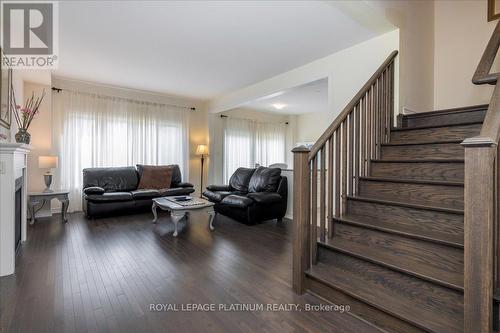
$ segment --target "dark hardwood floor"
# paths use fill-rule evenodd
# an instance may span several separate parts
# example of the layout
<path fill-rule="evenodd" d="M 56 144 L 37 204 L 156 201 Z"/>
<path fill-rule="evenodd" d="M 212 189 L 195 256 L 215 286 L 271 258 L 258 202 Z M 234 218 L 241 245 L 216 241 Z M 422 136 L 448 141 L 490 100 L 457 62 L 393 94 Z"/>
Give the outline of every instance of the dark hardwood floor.
<path fill-rule="evenodd" d="M 298 311 L 278 312 L 267 311 L 211 312 L 150 312 L 150 303 L 176 304 L 179 310 L 187 303 L 244 304 L 319 304 L 317 299 L 309 295 L 296 296 L 291 289 L 291 222 L 270 222 L 255 226 L 246 226 L 219 215 L 216 219 L 216 230 L 210 233 L 206 223 L 195 223 L 207 217 L 194 215 L 190 224 L 181 221 L 182 230 L 177 239 L 172 236 L 173 226 L 168 215 L 163 212 L 157 225 L 151 224 L 151 214 L 137 215 L 88 221 L 80 214 L 70 214 L 69 222 L 65 225 L 60 222 L 60 215 L 29 227 L 29 239 L 21 247 L 17 262 L 16 276 L 0 278 L 0 331 L 11 332 L 213 332 L 379 332 L 371 326 L 346 313 Z"/>

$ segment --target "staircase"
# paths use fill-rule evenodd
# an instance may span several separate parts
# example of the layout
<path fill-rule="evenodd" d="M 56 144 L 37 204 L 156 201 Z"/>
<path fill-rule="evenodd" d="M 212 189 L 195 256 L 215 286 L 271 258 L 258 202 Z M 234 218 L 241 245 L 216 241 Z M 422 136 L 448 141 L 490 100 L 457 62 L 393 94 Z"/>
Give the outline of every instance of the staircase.
<path fill-rule="evenodd" d="M 346 210 L 341 216 L 333 218 L 333 233 L 323 241 L 318 240 L 315 262 L 306 272 L 306 289 L 335 303 L 350 304 L 352 313 L 372 323 L 387 332 L 463 332 L 464 226 L 464 150 L 460 144 L 465 138 L 478 136 L 488 105 L 479 106 L 407 115 L 402 118 L 402 127 L 391 129 L 390 141 L 381 145 L 380 158 L 371 160 L 369 171 L 366 176 L 359 177 L 358 188 L 354 194 L 346 197 Z"/>
<path fill-rule="evenodd" d="M 473 84 L 488 84 L 496 86 L 489 104 L 413 114 L 395 117 L 394 106 L 394 68 L 397 51 L 392 52 L 311 148 L 301 147 L 294 148 L 293 290 L 298 294 L 311 293 L 333 303 L 350 305 L 350 314 L 368 322 L 384 333 L 489 333 L 499 330 L 500 312 L 500 87 L 497 83 L 500 73 L 489 73 L 500 46 L 500 21 L 496 27 L 472 79 Z"/>

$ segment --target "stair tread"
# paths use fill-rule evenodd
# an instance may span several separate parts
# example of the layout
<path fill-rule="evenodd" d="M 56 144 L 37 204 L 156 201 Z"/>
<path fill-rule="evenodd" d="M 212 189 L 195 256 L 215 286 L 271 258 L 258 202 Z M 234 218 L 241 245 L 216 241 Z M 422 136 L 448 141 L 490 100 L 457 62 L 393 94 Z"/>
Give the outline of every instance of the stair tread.
<path fill-rule="evenodd" d="M 464 186 L 463 182 L 440 180 L 435 180 L 415 179 L 399 177 L 397 178 L 385 177 L 368 176 L 364 177 L 360 177 L 360 179 L 369 181 L 390 182 L 420 184 L 436 185 L 455 186 Z"/>
<path fill-rule="evenodd" d="M 402 179 L 420 181 L 429 181 L 448 182 L 463 183 L 464 179 L 464 162 L 453 163 L 431 162 L 411 161 L 413 160 L 382 163 L 378 161 L 371 161 L 368 177 L 373 177 L 391 179 Z"/>
<path fill-rule="evenodd" d="M 435 158 L 446 159 L 462 159 L 464 156 L 464 147 L 460 144 L 462 140 L 458 141 L 425 142 L 417 142 L 389 144 L 383 144 L 381 147 L 381 155 L 382 159 L 431 159 Z"/>
<path fill-rule="evenodd" d="M 453 246 L 459 248 L 463 248 L 463 235 L 458 235 L 442 232 L 438 233 L 434 230 L 428 228 L 424 229 L 420 228 L 416 225 L 413 227 L 407 225 L 403 226 L 401 224 L 393 223 L 378 219 L 371 218 L 368 222 L 367 217 L 353 214 L 349 214 L 334 219 L 338 222 L 352 224 L 386 232 L 401 235 L 412 238 L 425 240 L 431 242 Z"/>
<path fill-rule="evenodd" d="M 474 137 L 479 135 L 482 127 L 482 122 L 471 123 L 458 125 L 455 124 L 448 126 L 432 127 L 410 127 L 398 129 L 391 132 L 389 143 L 410 143 L 414 142 L 427 143 L 432 142 L 436 143 L 446 141 L 455 141 L 463 140 L 467 138 Z M 433 126 L 433 124 L 429 125 Z"/>
<path fill-rule="evenodd" d="M 428 129 L 436 128 L 451 127 L 457 127 L 471 125 L 481 124 L 484 122 L 482 121 L 468 121 L 466 122 L 454 123 L 448 124 L 426 125 L 415 126 L 403 127 L 395 127 L 391 128 L 391 132 L 401 132 L 417 130 Z"/>
<path fill-rule="evenodd" d="M 459 213 L 455 211 L 443 210 L 435 210 L 425 207 L 396 203 L 391 201 L 376 199 L 375 200 L 357 197 L 347 197 L 347 214 L 336 218 L 341 220 L 345 220 L 349 223 L 360 224 L 366 227 L 405 235 L 405 236 L 429 240 L 435 240 L 436 242 L 443 243 L 457 247 L 463 247 L 464 239 L 464 217 L 463 212 Z"/>
<path fill-rule="evenodd" d="M 458 209 L 463 209 L 464 203 L 464 190 L 463 186 L 445 182 L 446 183 L 421 182 L 409 180 L 405 182 L 393 180 L 361 179 L 359 185 L 358 194 L 364 197 L 368 197 L 392 200 L 399 200 L 415 204 L 435 206 Z"/>
<path fill-rule="evenodd" d="M 475 122 L 483 122 L 485 117 L 488 106 L 486 105 L 478 105 L 480 106 L 465 107 L 425 112 L 421 112 L 405 115 L 401 118 L 401 123 L 402 127 L 430 126 L 460 124 Z"/>
<path fill-rule="evenodd" d="M 336 255 L 334 261 L 327 263 L 319 262 L 310 269 L 306 274 L 350 295 L 397 317 L 432 332 L 448 333 L 463 332 L 463 296 L 458 292 L 380 266 L 345 255 Z"/>
<path fill-rule="evenodd" d="M 371 162 L 380 163 L 464 163 L 464 159 L 445 159 L 441 158 L 429 159 L 421 159 L 418 158 L 414 159 L 372 159 Z"/>
<path fill-rule="evenodd" d="M 317 242 L 316 261 L 305 274 L 311 286 L 323 291 L 333 298 L 350 296 L 352 300 L 363 302 L 407 323 L 400 323 L 431 333 L 463 332 L 464 252 L 464 148 L 461 144 L 464 139 L 479 135 L 488 105 L 473 106 L 406 115 L 400 119 L 402 127 L 392 128 L 389 142 L 376 142 L 379 148 L 376 159 L 371 159 L 367 173 L 355 178 L 354 194 L 342 196 L 346 201 L 346 208 L 342 216 L 333 217 L 333 237 Z M 494 292 L 494 302 L 500 302 L 500 292 Z"/>
<path fill-rule="evenodd" d="M 407 238 L 402 236 L 351 225 L 337 225 L 334 237 L 320 244 L 334 248 L 383 265 L 442 285 L 451 288 L 463 291 L 463 250 L 456 248 L 415 239 Z"/>
<path fill-rule="evenodd" d="M 348 199 L 363 201 L 379 203 L 384 204 L 401 206 L 420 209 L 439 211 L 457 214 L 463 214 L 464 213 L 463 209 L 449 208 L 445 207 L 433 206 L 424 204 L 420 204 L 406 201 L 401 201 L 385 199 L 381 199 L 356 195 L 354 196 L 347 196 Z"/>
<path fill-rule="evenodd" d="M 481 104 L 477 105 L 474 105 L 462 107 L 449 108 L 445 109 L 434 110 L 421 112 L 417 112 L 410 114 L 404 115 L 404 117 L 412 118 L 413 117 L 423 117 L 439 115 L 453 113 L 458 113 L 475 111 L 480 110 L 486 110 L 489 106 L 489 104 Z"/>
<path fill-rule="evenodd" d="M 394 143 L 388 142 L 390 143 L 382 143 L 381 146 L 389 147 L 400 146 L 405 146 L 426 145 L 430 145 L 451 144 L 459 144 L 464 141 L 462 140 L 440 140 L 436 141 L 421 141 Z"/>

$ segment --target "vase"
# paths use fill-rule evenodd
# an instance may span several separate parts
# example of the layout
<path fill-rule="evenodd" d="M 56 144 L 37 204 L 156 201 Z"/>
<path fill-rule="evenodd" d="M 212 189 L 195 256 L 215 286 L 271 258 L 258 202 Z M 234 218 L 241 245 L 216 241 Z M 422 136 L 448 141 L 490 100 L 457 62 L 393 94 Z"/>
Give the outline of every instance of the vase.
<path fill-rule="evenodd" d="M 18 132 L 15 135 L 16 142 L 19 143 L 29 144 L 30 142 L 31 136 L 27 131 L 27 129 L 24 129 L 20 128 Z"/>

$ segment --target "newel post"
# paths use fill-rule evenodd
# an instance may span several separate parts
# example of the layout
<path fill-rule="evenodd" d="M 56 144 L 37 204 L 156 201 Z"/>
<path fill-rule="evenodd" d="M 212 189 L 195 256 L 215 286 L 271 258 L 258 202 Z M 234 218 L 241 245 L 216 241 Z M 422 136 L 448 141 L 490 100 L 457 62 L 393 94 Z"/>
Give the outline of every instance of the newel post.
<path fill-rule="evenodd" d="M 294 155 L 293 176 L 293 239 L 292 244 L 293 260 L 292 264 L 293 268 L 292 280 L 293 290 L 297 293 L 302 295 L 305 291 L 305 271 L 309 268 L 310 262 L 310 233 L 309 221 L 310 213 L 309 209 L 310 203 L 310 170 L 308 157 L 310 150 L 305 147 L 297 147 L 292 150 Z"/>
<path fill-rule="evenodd" d="M 494 261 L 493 257 L 495 213 L 496 209 L 495 196 L 496 190 L 495 171 L 495 158 L 497 151 L 497 144 L 489 138 L 476 137 L 465 140 L 462 144 L 465 148 L 464 213 L 464 333 L 490 333 L 492 329 L 493 313 L 493 277 Z"/>

